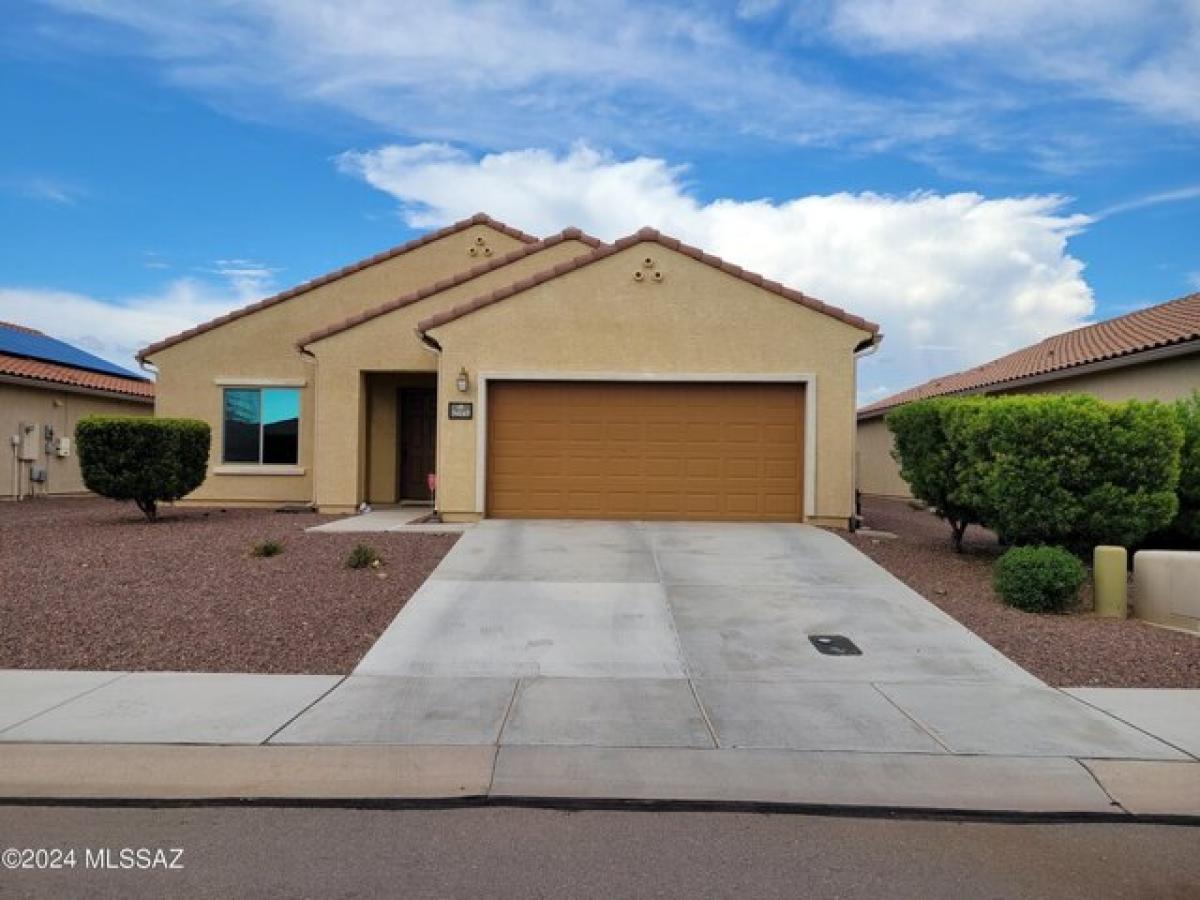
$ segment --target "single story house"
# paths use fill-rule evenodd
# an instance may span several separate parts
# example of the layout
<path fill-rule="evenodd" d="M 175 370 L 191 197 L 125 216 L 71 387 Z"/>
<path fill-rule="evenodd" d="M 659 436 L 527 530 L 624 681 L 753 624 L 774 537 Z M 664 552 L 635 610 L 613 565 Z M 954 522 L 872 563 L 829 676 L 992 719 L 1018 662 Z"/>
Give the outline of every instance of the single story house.
<path fill-rule="evenodd" d="M 157 371 L 156 414 L 195 417 L 212 423 L 214 439 L 208 479 L 186 502 L 209 504 L 312 504 L 322 512 L 349 513 L 363 503 L 432 502 L 447 521 L 473 521 L 483 516 L 806 521 L 845 526 L 853 512 L 855 357 L 880 341 L 878 326 L 647 228 L 609 245 L 572 227 L 541 240 L 480 214 L 149 346 L 139 356 Z"/>
<path fill-rule="evenodd" d="M 977 367 L 941 377 L 866 406 L 858 411 L 858 485 L 863 494 L 907 498 L 911 495 L 892 456 L 893 441 L 883 419 L 888 411 L 908 402 L 929 397 L 978 394 L 1085 393 L 1109 401 L 1133 399 L 1170 401 L 1189 396 L 1200 387 L 1200 292 L 1054 336 Z"/>
<path fill-rule="evenodd" d="M 34 329 L 0 321 L 0 432 L 8 442 L 10 457 L 0 493 L 0 498 L 15 500 L 38 496 L 72 495 L 86 493 L 73 444 L 75 424 L 86 415 L 150 415 L 153 410 L 154 384 L 150 380 Z"/>

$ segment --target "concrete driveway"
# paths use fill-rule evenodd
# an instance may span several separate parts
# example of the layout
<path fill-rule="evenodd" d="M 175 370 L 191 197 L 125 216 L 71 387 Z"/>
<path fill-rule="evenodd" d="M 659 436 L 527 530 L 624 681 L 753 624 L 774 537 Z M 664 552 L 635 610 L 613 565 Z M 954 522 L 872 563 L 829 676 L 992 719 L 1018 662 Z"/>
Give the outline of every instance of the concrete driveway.
<path fill-rule="evenodd" d="M 486 521 L 467 532 L 345 682 L 274 737 L 273 742 L 324 743 L 493 744 L 512 746 L 735 748 L 938 754 L 1181 758 L 1174 749 L 1038 681 L 835 535 L 804 525 L 531 521 Z M 808 639 L 813 634 L 845 634 L 862 650 L 861 656 L 822 656 Z"/>

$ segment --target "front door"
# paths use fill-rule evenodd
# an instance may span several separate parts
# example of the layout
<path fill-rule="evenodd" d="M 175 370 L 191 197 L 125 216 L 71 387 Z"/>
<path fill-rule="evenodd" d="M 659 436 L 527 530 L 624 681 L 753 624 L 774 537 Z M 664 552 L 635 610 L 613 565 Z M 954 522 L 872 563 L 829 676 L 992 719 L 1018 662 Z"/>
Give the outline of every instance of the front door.
<path fill-rule="evenodd" d="M 399 494 L 401 500 L 418 500 L 427 501 L 432 499 L 428 484 L 428 475 L 435 470 L 436 412 L 436 390 L 432 388 L 400 388 L 400 453 Z"/>

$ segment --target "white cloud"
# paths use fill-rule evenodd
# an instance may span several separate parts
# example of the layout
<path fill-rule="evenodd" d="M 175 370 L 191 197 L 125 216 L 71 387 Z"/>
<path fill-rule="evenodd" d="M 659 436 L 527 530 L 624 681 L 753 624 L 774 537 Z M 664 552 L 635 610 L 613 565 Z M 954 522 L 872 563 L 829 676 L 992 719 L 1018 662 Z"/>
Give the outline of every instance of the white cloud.
<path fill-rule="evenodd" d="M 947 73 L 960 72 L 964 64 L 976 70 L 998 72 L 1015 81 L 1049 82 L 1068 86 L 1082 96 L 1119 102 L 1167 121 L 1184 121 L 1200 125 L 1200 5 L 1193 0 L 1058 0 L 1054 3 L 1032 0 L 830 0 L 826 24 L 829 34 L 853 52 L 883 52 L 923 56 L 943 64 Z"/>
<path fill-rule="evenodd" d="M 1065 212 L 1066 200 L 1055 195 L 988 199 L 972 193 L 889 196 L 871 193 L 805 196 L 783 201 L 722 199 L 701 203 L 685 189 L 685 169 L 655 158 L 618 159 L 580 144 L 564 155 L 538 149 L 491 154 L 478 159 L 450 146 L 426 144 L 343 154 L 339 165 L 399 200 L 404 218 L 415 227 L 435 227 L 484 209 L 518 227 L 544 235 L 573 224 L 609 240 L 648 225 L 880 323 L 887 337 L 882 350 L 863 365 L 863 396 L 876 396 L 884 389 L 898 390 L 933 376 L 979 363 L 1049 334 L 1077 326 L 1093 311 L 1093 300 L 1079 261 L 1068 253 L 1067 240 L 1091 220 Z"/>
<path fill-rule="evenodd" d="M 247 278 L 233 271 L 227 273 L 228 283 L 218 283 L 207 279 L 183 278 L 172 280 L 156 293 L 126 297 L 104 298 L 75 292 L 36 287 L 0 286 L 0 319 L 31 327 L 120 365 L 138 371 L 134 353 L 149 344 L 221 315 L 258 298 L 273 289 L 270 280 Z"/>
<path fill-rule="evenodd" d="M 236 258 L 215 260 L 212 271 L 226 280 L 237 296 L 245 300 L 252 300 L 271 293 L 276 277 L 280 270 L 252 260 Z"/>
<path fill-rule="evenodd" d="M 775 11 L 781 6 L 782 0 L 737 0 L 736 13 L 740 18 L 749 19 L 756 19 L 766 16 Z"/>
<path fill-rule="evenodd" d="M 172 79 L 240 116 L 291 120 L 307 111 L 346 113 L 414 140 L 456 141 L 478 147 L 561 146 L 578 137 L 616 147 L 671 152 L 700 143 L 723 147 L 761 140 L 871 152 L 899 151 L 919 160 L 949 159 L 968 148 L 990 158 L 1006 155 L 1054 175 L 1106 165 L 1120 152 L 1137 153 L 1129 128 L 1115 119 L 1128 107 L 1173 127 L 1200 125 L 1200 6 L 1193 0 L 1061 0 L 827 0 L 682 3 L 670 0 L 594 0 L 586 10 L 567 2 L 426 0 L 419 13 L 389 0 L 267 0 L 209 4 L 178 0 L 45 0 L 57 9 L 86 17 L 83 28 L 49 27 L 43 30 L 87 53 L 118 46 L 154 59 Z M 86 26 L 96 19 L 123 27 L 100 31 Z M 769 41 L 760 34 L 778 20 L 793 26 L 775 28 Z"/>
<path fill-rule="evenodd" d="M 385 0 L 251 0 L 237 4 L 198 4 L 181 0 L 141 3 L 130 0 L 49 0 L 56 8 L 124 26 L 135 34 L 135 48 L 163 64 L 173 80 L 214 97 L 222 106 L 254 117 L 279 114 L 277 98 L 341 110 L 406 135 L 507 147 L 521 141 L 557 142 L 566 137 L 591 136 L 624 145 L 671 142 L 686 133 L 728 137 L 757 133 L 806 144 L 861 133 L 895 135 L 935 128 L 924 111 L 868 99 L 741 37 L 731 12 L 717 4 L 682 5 L 638 0 L 594 0 L 585 10 L 565 2 L 428 0 L 419 9 Z"/>
<path fill-rule="evenodd" d="M 14 176 L 0 179 L 0 187 L 16 195 L 59 206 L 73 206 L 89 194 L 81 185 L 59 178 L 40 175 Z"/>
<path fill-rule="evenodd" d="M 1153 193 L 1108 206 L 1094 215 L 1096 219 L 1104 218 L 1121 213 L 1159 205 L 1182 202 L 1200 198 L 1200 184 L 1167 191 Z"/>

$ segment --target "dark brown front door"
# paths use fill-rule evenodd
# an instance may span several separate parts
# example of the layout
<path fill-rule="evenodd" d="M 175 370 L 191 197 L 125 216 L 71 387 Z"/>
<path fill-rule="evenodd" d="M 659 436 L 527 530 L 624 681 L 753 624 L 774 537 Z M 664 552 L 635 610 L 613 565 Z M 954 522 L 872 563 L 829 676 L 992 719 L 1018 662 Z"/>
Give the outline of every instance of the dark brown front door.
<path fill-rule="evenodd" d="M 436 405 L 436 390 L 429 388 L 400 388 L 400 500 L 431 500 L 431 495 L 428 485 L 428 475 L 435 471 Z"/>

